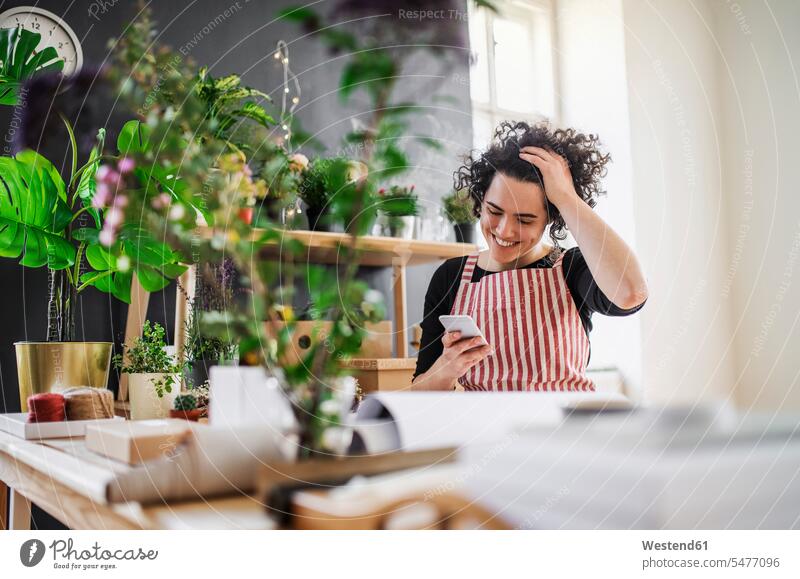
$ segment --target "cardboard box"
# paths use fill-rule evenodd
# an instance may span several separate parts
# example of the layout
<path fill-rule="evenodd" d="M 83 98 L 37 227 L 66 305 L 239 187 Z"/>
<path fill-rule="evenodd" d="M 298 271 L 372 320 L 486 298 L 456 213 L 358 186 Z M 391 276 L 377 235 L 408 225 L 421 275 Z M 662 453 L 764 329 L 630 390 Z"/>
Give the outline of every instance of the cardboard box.
<path fill-rule="evenodd" d="M 163 457 L 172 453 L 184 440 L 193 428 L 208 428 L 206 426 L 180 419 L 156 419 L 158 420 L 120 421 L 110 423 L 90 425 L 86 427 L 85 444 L 88 449 L 104 456 L 132 465 Z"/>
<path fill-rule="evenodd" d="M 417 358 L 355 358 L 341 363 L 343 366 L 352 370 L 363 392 L 409 390 L 417 362 Z"/>

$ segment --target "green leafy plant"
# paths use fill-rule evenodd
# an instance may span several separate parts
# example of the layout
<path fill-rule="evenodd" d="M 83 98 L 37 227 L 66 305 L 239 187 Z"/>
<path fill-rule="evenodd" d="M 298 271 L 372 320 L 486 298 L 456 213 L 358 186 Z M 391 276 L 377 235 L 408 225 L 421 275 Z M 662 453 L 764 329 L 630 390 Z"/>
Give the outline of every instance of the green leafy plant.
<path fill-rule="evenodd" d="M 338 419 L 334 414 L 322 411 L 322 405 L 334 396 L 329 380 L 345 372 L 340 361 L 357 352 L 365 334 L 364 321 L 378 321 L 384 315 L 380 294 L 355 278 L 359 263 L 357 239 L 368 232 L 375 219 L 375 177 L 368 173 L 366 164 L 343 158 L 319 164 L 315 189 L 308 188 L 308 200 L 315 206 L 327 206 L 330 220 L 343 228 L 347 240 L 340 248 L 340 260 L 335 268 L 296 267 L 308 249 L 269 221 L 259 228 L 236 216 L 247 196 L 275 195 L 274 188 L 298 188 L 301 196 L 306 175 L 302 161 L 273 136 L 261 117 L 236 112 L 243 108 L 232 99 L 222 106 L 212 105 L 228 89 L 237 94 L 238 86 L 223 86 L 175 55 L 175 51 L 155 43 L 147 9 L 116 43 L 111 73 L 125 102 L 140 110 L 140 120 L 150 128 L 150 142 L 159 146 L 134 155 L 139 186 L 129 189 L 132 211 L 141 216 L 142 227 L 163 232 L 170 246 L 192 254 L 198 264 L 222 262 L 225 257 L 232 259 L 243 291 L 240 297 L 216 310 L 203 312 L 199 319 L 200 336 L 215 337 L 238 346 L 240 365 L 262 365 L 281 378 L 288 395 L 295 404 L 304 456 L 322 448 L 322 433 Z M 295 322 L 291 312 L 292 301 L 300 284 L 308 283 L 312 300 L 335 322 L 322 347 L 316 344 L 299 364 L 286 364 L 282 354 L 290 345 Z M 258 98 L 238 93 L 247 102 Z M 205 268 L 198 266 L 198 275 L 207 276 Z M 280 260 L 274 258 L 274 249 L 279 248 Z M 198 236 L 198 222 L 205 226 Z"/>
<path fill-rule="evenodd" d="M 196 397 L 192 394 L 181 394 L 175 397 L 174 404 L 174 409 L 181 411 L 189 411 L 194 410 L 198 408 L 198 402 Z"/>
<path fill-rule="evenodd" d="M 173 357 L 166 352 L 165 329 L 159 324 L 145 321 L 142 336 L 134 339 L 133 344 L 123 344 L 123 354 L 116 354 L 113 359 L 114 367 L 121 372 L 131 374 L 164 374 L 162 378 L 152 381 L 158 396 L 163 397 L 165 393 L 171 393 L 174 385 L 181 370 L 180 366 Z"/>
<path fill-rule="evenodd" d="M 387 190 L 381 188 L 378 192 L 377 202 L 379 211 L 384 214 L 391 217 L 400 217 L 417 215 L 419 211 L 418 201 L 418 197 L 414 190 L 414 186 L 406 187 L 394 185 Z"/>
<path fill-rule="evenodd" d="M 41 39 L 41 35 L 20 27 L 0 29 L 0 105 L 18 105 L 20 88 L 25 80 L 35 74 L 45 72 L 61 72 L 64 67 L 64 61 L 59 57 L 55 48 L 49 47 L 36 51 Z"/>
<path fill-rule="evenodd" d="M 148 230 L 124 223 L 124 207 L 128 199 L 107 183 L 98 184 L 101 160 L 116 161 L 123 169 L 131 166 L 126 156 L 147 148 L 147 130 L 137 121 L 129 121 L 122 129 L 117 143 L 118 155 L 103 155 L 105 130 L 98 131 L 97 142 L 84 165 L 78 167 L 77 148 L 71 124 L 64 119 L 70 137 L 72 154 L 69 177 L 65 181 L 50 161 L 33 151 L 22 151 L 14 157 L 0 157 L 0 185 L 4 192 L 0 204 L 0 257 L 19 258 L 25 267 L 48 267 L 50 271 L 50 302 L 48 312 L 48 339 L 52 341 L 69 341 L 74 339 L 74 312 L 79 294 L 89 287 L 94 287 L 129 303 L 132 276 L 135 271 L 146 291 L 156 291 L 187 269 L 180 262 L 180 256 L 164 244 L 153 239 Z M 112 178 L 115 188 L 125 176 L 107 167 L 104 175 Z"/>
<path fill-rule="evenodd" d="M 471 224 L 476 222 L 477 218 L 474 213 L 474 203 L 467 190 L 456 190 L 442 199 L 447 219 L 453 224 Z"/>
<path fill-rule="evenodd" d="M 336 191 L 334 182 L 338 174 L 347 173 L 351 161 L 343 157 L 321 158 L 313 160 L 302 174 L 302 181 L 299 191 L 299 195 L 308 208 L 319 211 L 330 207 L 331 200 Z"/>

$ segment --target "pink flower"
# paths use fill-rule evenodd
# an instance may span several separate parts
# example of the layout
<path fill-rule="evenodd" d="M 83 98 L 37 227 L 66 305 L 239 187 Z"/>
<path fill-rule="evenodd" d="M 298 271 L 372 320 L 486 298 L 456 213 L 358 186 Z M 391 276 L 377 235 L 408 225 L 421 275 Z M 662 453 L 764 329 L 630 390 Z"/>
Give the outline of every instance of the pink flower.
<path fill-rule="evenodd" d="M 114 207 L 125 208 L 128 204 L 128 199 L 125 195 L 117 194 L 114 198 L 112 203 Z"/>
<path fill-rule="evenodd" d="M 101 231 L 99 235 L 99 240 L 102 245 L 109 247 L 114 244 L 114 232 L 111 230 L 104 227 Z"/>
<path fill-rule="evenodd" d="M 289 169 L 292 171 L 298 172 L 303 170 L 308 166 L 309 162 L 308 158 L 304 155 L 300 153 L 296 153 L 291 155 L 288 159 L 289 163 Z"/>
<path fill-rule="evenodd" d="M 101 165 L 97 170 L 95 175 L 98 182 L 105 182 L 109 174 L 113 170 L 109 166 L 105 165 Z"/>
<path fill-rule="evenodd" d="M 169 206 L 171 202 L 171 198 L 169 194 L 165 193 L 161 193 L 150 201 L 153 208 L 158 209 L 163 209 Z"/>
<path fill-rule="evenodd" d="M 117 168 L 121 174 L 126 174 L 132 171 L 135 167 L 135 162 L 132 158 L 128 157 L 124 157 L 124 158 L 118 161 Z"/>
<path fill-rule="evenodd" d="M 116 207 L 113 207 L 107 211 L 105 218 L 105 222 L 110 228 L 115 228 L 123 222 L 124 216 L 122 210 Z"/>
<path fill-rule="evenodd" d="M 96 208 L 101 208 L 105 207 L 108 203 L 111 196 L 111 192 L 109 187 L 105 182 L 101 182 L 97 184 L 95 193 L 92 199 L 92 206 Z"/>
<path fill-rule="evenodd" d="M 111 187 L 118 187 L 121 182 L 121 175 L 116 171 L 107 165 L 103 165 L 98 170 L 96 174 L 96 178 L 98 182 L 105 183 Z"/>

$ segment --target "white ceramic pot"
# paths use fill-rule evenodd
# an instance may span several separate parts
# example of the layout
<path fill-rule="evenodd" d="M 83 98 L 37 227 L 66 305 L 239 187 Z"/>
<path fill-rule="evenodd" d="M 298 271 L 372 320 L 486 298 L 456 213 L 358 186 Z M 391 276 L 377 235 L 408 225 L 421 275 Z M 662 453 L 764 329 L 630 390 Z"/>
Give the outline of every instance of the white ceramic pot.
<path fill-rule="evenodd" d="M 172 407 L 180 389 L 180 379 L 176 375 L 172 385 L 172 392 L 165 392 L 163 397 L 158 397 L 154 383 L 167 375 L 162 373 L 140 373 L 136 374 L 129 374 L 128 387 L 130 406 L 130 420 L 139 420 L 165 418 L 169 417 L 169 411 Z"/>

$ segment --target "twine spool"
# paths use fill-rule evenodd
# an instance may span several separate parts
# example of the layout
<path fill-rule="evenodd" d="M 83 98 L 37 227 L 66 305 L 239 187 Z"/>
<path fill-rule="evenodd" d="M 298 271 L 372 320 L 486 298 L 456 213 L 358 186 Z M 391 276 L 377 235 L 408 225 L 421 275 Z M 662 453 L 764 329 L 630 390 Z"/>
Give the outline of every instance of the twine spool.
<path fill-rule="evenodd" d="M 41 393 L 32 395 L 27 398 L 27 403 L 29 411 L 28 418 L 28 422 L 53 422 L 65 420 L 65 400 L 61 393 Z"/>
<path fill-rule="evenodd" d="M 66 417 L 67 420 L 83 420 L 104 419 L 113 418 L 114 414 L 114 405 L 113 394 L 110 390 L 106 389 L 87 387 L 73 387 L 65 390 L 64 393 Z"/>

